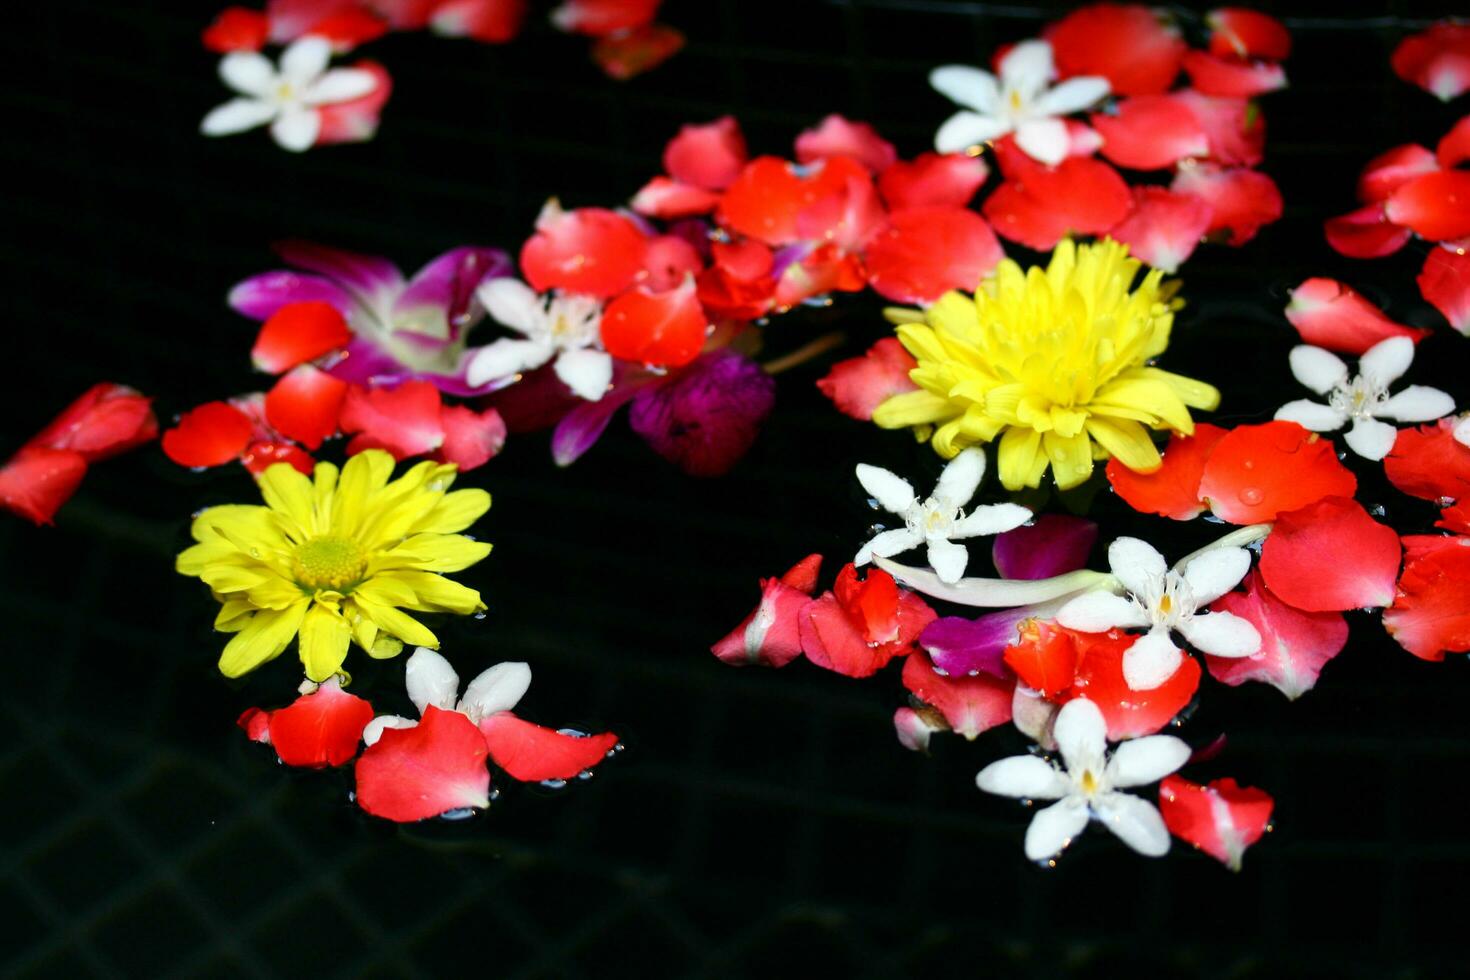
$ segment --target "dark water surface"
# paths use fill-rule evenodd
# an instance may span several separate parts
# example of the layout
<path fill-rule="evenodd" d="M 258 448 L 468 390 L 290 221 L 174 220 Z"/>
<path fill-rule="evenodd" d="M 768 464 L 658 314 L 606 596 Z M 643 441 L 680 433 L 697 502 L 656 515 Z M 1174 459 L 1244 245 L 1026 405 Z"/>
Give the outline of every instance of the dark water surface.
<path fill-rule="evenodd" d="M 462 579 L 486 594 L 488 618 L 442 623 L 443 648 L 466 678 L 498 659 L 528 659 L 536 675 L 524 714 L 541 722 L 617 729 L 628 748 L 588 782 L 556 792 L 510 785 L 489 813 L 466 823 L 399 828 L 365 818 L 348 802 L 346 775 L 288 772 L 232 727 L 242 707 L 286 702 L 299 674 L 290 655 L 235 686 L 218 677 L 210 597 L 171 569 L 193 510 L 255 495 L 243 470 L 185 473 L 152 448 L 98 466 L 52 530 L 0 519 L 0 598 L 6 653 L 0 735 L 0 973 L 19 976 L 826 977 L 1126 975 L 1440 977 L 1463 971 L 1470 676 L 1462 662 L 1422 664 L 1385 639 L 1375 619 L 1354 614 L 1351 645 L 1295 705 L 1268 688 L 1211 685 L 1183 734 L 1199 745 L 1228 731 L 1227 752 L 1191 777 L 1231 775 L 1276 794 L 1277 826 L 1236 875 L 1182 848 L 1163 861 L 1141 860 L 1098 830 L 1046 873 L 1023 860 L 1024 810 L 973 788 L 977 768 L 1023 746 L 1016 732 L 937 740 L 929 760 L 900 748 L 888 720 L 903 696 L 896 668 L 861 683 L 797 664 L 779 673 L 722 667 L 706 650 L 754 604 L 757 580 L 812 551 L 850 555 L 868 525 L 850 470 L 865 459 L 926 480 L 939 463 L 907 438 L 841 418 L 815 391 L 816 364 L 781 376 L 777 410 L 751 456 L 723 481 L 683 478 L 616 422 L 596 451 L 566 472 L 551 466 L 544 436 L 514 438 L 503 456 L 466 479 L 496 499 L 477 529 L 497 550 Z M 288 156 L 261 134 L 207 142 L 194 129 L 224 94 L 196 37 L 209 5 L 56 1 L 13 12 L 0 41 L 17 80 L 4 88 L 7 363 L 0 451 L 8 452 L 92 381 L 112 378 L 154 394 L 162 416 L 264 383 L 248 371 L 254 325 L 223 306 L 229 284 L 273 265 L 269 242 L 296 236 L 392 257 L 407 269 L 458 243 L 519 245 L 545 198 L 611 206 L 656 172 L 662 145 L 681 123 L 737 112 L 754 151 L 787 154 L 794 134 L 832 110 L 871 121 L 911 157 L 951 110 L 924 82 L 934 63 L 983 60 L 997 43 L 1031 34 L 1045 10 L 937 2 L 671 1 L 665 16 L 690 34 L 689 50 L 652 75 L 618 86 L 588 66 L 585 44 L 536 26 L 503 50 L 406 35 L 372 45 L 398 85 L 375 143 Z M 1438 139 L 1456 115 L 1388 72 L 1394 19 L 1446 15 L 1455 5 L 1401 1 L 1374 5 L 1283 3 L 1296 31 L 1290 91 L 1270 98 L 1267 170 L 1283 187 L 1288 215 L 1245 249 L 1202 248 L 1183 270 L 1188 300 L 1166 366 L 1222 387 L 1224 423 L 1259 420 L 1299 392 L 1286 370 L 1285 290 L 1310 274 L 1344 277 L 1407 322 L 1436 322 L 1412 286 L 1424 246 L 1373 264 L 1337 258 L 1321 240 L 1320 219 L 1349 209 L 1358 167 L 1388 145 Z M 778 353 L 840 322 L 854 354 L 884 330 L 872 299 L 843 298 L 836 309 L 784 317 L 769 332 Z M 1212 527 L 1137 518 L 1103 493 L 1094 510 L 1107 538 L 1139 532 L 1177 556 L 1211 536 Z M 1466 341 L 1445 330 L 1422 346 L 1415 379 L 1466 396 Z M 1399 530 L 1427 529 L 1432 513 L 1354 463 L 1364 502 L 1384 505 Z M 356 689 L 387 711 L 403 708 L 401 660 L 377 667 L 355 657 Z"/>

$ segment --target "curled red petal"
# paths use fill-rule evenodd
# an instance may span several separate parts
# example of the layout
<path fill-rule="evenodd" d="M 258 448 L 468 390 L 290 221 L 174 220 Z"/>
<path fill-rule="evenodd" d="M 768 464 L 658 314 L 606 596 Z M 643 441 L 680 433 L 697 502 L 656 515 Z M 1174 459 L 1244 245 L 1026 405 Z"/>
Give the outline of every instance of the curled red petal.
<path fill-rule="evenodd" d="M 869 285 L 885 298 L 906 303 L 931 303 L 951 289 L 973 290 L 1005 255 L 992 229 L 980 215 L 962 207 L 924 206 L 894 211 L 889 217 L 888 226 L 871 240 L 865 253 Z"/>
<path fill-rule="evenodd" d="M 1160 686 L 1146 691 L 1136 691 L 1129 686 L 1123 674 L 1123 655 L 1138 637 L 1116 630 L 1101 634 L 1073 633 L 1079 654 L 1073 686 L 1058 699 L 1064 702 L 1075 697 L 1086 697 L 1099 707 L 1107 725 L 1108 738 L 1115 741 L 1157 733 L 1170 724 L 1190 703 L 1198 689 L 1202 671 L 1196 658 L 1185 656 L 1174 674 Z"/>
<path fill-rule="evenodd" d="M 278 374 L 342 348 L 352 339 L 352 333 L 342 313 L 329 303 L 315 300 L 287 304 L 268 317 L 262 325 L 251 353 L 253 363 L 258 370 Z"/>
<path fill-rule="evenodd" d="M 1206 657 L 1207 670 L 1218 680 L 1233 687 L 1253 680 L 1270 684 L 1292 700 L 1314 687 L 1324 665 L 1339 654 L 1347 642 L 1349 631 L 1346 621 L 1339 612 L 1307 612 L 1285 603 L 1267 588 L 1258 570 L 1252 570 L 1243 583 L 1244 591 L 1228 592 L 1211 606 L 1212 610 L 1228 611 L 1250 622 L 1261 636 L 1262 644 L 1258 655 L 1241 658 Z"/>
<path fill-rule="evenodd" d="M 1461 535 L 1470 535 L 1470 498 L 1468 500 L 1446 508 L 1442 511 L 1440 519 L 1436 521 L 1436 526 L 1447 529 Z"/>
<path fill-rule="evenodd" d="M 1170 95 L 1149 95 L 1123 99 L 1109 112 L 1092 114 L 1090 123 L 1103 139 L 1101 154 L 1116 165 L 1139 170 L 1151 170 L 1169 167 L 1184 158 L 1205 156 L 1209 149 L 1206 133 L 1194 111 L 1184 102 Z"/>
<path fill-rule="evenodd" d="M 349 455 L 369 448 L 385 449 L 399 459 L 431 452 L 443 445 L 446 437 L 441 418 L 441 402 L 438 390 L 429 381 L 411 380 L 392 388 L 354 385 L 349 388 L 341 405 L 339 422 L 342 433 L 355 434 L 348 447 Z"/>
<path fill-rule="evenodd" d="M 1349 497 L 1333 496 L 1278 516 L 1263 547 L 1259 567 L 1264 582 L 1281 600 L 1301 610 L 1323 612 L 1392 605 L 1401 552 L 1399 537 L 1392 529 L 1374 520 L 1361 505 Z"/>
<path fill-rule="evenodd" d="M 444 442 L 432 456 L 436 461 L 455 464 L 461 473 L 477 468 L 496 456 L 504 445 L 507 435 L 507 427 L 499 412 L 492 407 L 479 412 L 465 406 L 446 406 L 441 409 L 440 420 L 444 433 Z"/>
<path fill-rule="evenodd" d="M 902 683 L 916 698 L 940 712 L 952 730 L 968 739 L 973 739 L 981 733 L 1011 720 L 1015 678 L 1000 679 L 983 673 L 974 676 L 954 677 L 937 673 L 925 652 L 916 651 L 906 659 L 902 672 Z"/>
<path fill-rule="evenodd" d="M 1387 221 L 1382 203 L 1372 203 L 1351 212 L 1324 221 L 1324 232 L 1329 245 L 1338 252 L 1351 258 L 1377 258 L 1396 253 L 1412 236 L 1412 231 Z"/>
<path fill-rule="evenodd" d="M 190 467 L 207 467 L 220 465 L 238 458 L 252 439 L 254 428 L 249 417 L 229 403 L 216 401 L 203 404 L 183 414 L 174 427 L 162 434 L 162 447 L 166 455 L 176 463 Z"/>
<path fill-rule="evenodd" d="M 1397 585 L 1393 607 L 1383 612 L 1384 628 L 1411 654 L 1424 660 L 1441 661 L 1446 654 L 1470 651 L 1470 575 L 1470 536 L 1408 536 L 1403 539 L 1406 549 L 1406 563 Z"/>
<path fill-rule="evenodd" d="M 1388 221 L 1408 228 L 1422 237 L 1436 242 L 1470 237 L 1470 171 L 1444 170 L 1417 177 L 1399 186 L 1384 202 L 1384 214 Z"/>
<path fill-rule="evenodd" d="M 630 207 L 640 214 L 667 220 L 705 214 L 712 212 L 721 199 L 719 193 L 689 184 L 685 184 L 663 176 L 655 176 L 630 200 Z"/>
<path fill-rule="evenodd" d="M 96 462 L 119 454 L 151 440 L 158 435 L 158 424 L 149 399 L 130 387 L 110 382 L 101 382 L 91 387 L 68 406 L 40 432 L 30 439 L 25 445 L 78 452 L 89 462 Z"/>
<path fill-rule="evenodd" d="M 300 364 L 277 381 L 265 399 L 265 414 L 269 425 L 282 435 L 302 443 L 307 449 L 316 450 L 325 439 L 337 434 L 339 413 L 348 389 L 348 384 L 309 364 Z"/>
<path fill-rule="evenodd" d="M 801 654 L 799 615 L 811 600 L 808 592 L 791 586 L 778 579 L 762 579 L 762 596 L 759 604 L 733 631 L 710 648 L 721 661 L 734 666 L 758 665 L 774 667 L 784 666 Z"/>
<path fill-rule="evenodd" d="M 1418 86 L 1444 101 L 1449 101 L 1470 89 L 1470 24 L 1442 21 L 1421 32 L 1404 38 L 1392 53 L 1391 64 L 1396 74 L 1404 80 Z"/>
<path fill-rule="evenodd" d="M 1366 164 L 1359 178 L 1357 192 L 1359 200 L 1364 203 L 1375 203 L 1384 201 L 1399 187 L 1418 176 L 1437 171 L 1441 167 L 1433 152 L 1417 144 L 1405 144 L 1393 148 L 1375 157 Z"/>
<path fill-rule="evenodd" d="M 896 161 L 880 173 L 878 184 L 879 190 L 886 205 L 893 210 L 922 206 L 966 207 L 988 177 L 989 169 L 981 157 L 960 153 L 940 154 L 926 151 L 911 161 Z"/>
<path fill-rule="evenodd" d="M 243 730 L 250 740 L 263 744 L 270 744 L 269 722 L 271 713 L 256 707 L 252 707 L 245 710 L 237 719 L 236 725 Z"/>
<path fill-rule="evenodd" d="M 1457 243 L 1446 243 L 1430 250 L 1416 281 L 1424 299 L 1436 307 L 1459 333 L 1470 335 L 1470 240 Z"/>
<path fill-rule="evenodd" d="M 1402 492 L 1418 498 L 1434 501 L 1455 501 L 1470 500 L 1470 448 L 1454 438 L 1453 431 L 1458 419 L 1450 417 L 1416 427 L 1400 429 L 1393 447 L 1384 461 L 1385 474 L 1393 485 Z"/>
<path fill-rule="evenodd" d="M 1186 54 L 1183 65 L 1195 90 L 1206 95 L 1248 98 L 1282 89 L 1287 86 L 1287 77 L 1282 65 L 1270 61 L 1241 59 L 1233 56 L 1220 56 L 1204 51 L 1192 50 Z"/>
<path fill-rule="evenodd" d="M 385 728 L 379 740 L 360 754 L 355 765 L 356 801 L 367 813 L 398 822 L 411 822 L 435 817 L 453 810 L 488 807 L 490 776 L 486 766 L 487 750 L 486 739 L 464 714 L 440 709 L 431 704 L 426 707 L 421 722 L 411 728 Z"/>
<path fill-rule="evenodd" d="M 1131 208 L 1132 196 L 1121 176 L 1107 164 L 1090 158 L 1072 157 L 1053 168 L 1036 168 L 1004 182 L 986 199 L 983 210 L 994 231 L 1003 237 L 1037 250 L 1049 250 L 1070 233 L 1101 235 L 1124 219 Z"/>
<path fill-rule="evenodd" d="M 274 464 L 280 462 L 288 463 L 299 472 L 309 476 L 314 473 L 315 459 L 294 443 L 269 440 L 257 440 L 250 443 L 241 454 L 240 461 L 247 471 L 258 477 Z"/>
<path fill-rule="evenodd" d="M 1115 458 L 1108 461 L 1106 474 L 1114 490 L 1135 510 L 1180 520 L 1190 520 L 1206 510 L 1200 487 L 1206 461 L 1215 446 L 1228 430 L 1206 423 L 1197 423 L 1192 437 L 1173 432 L 1163 454 L 1161 467 L 1150 473 L 1139 473 L 1128 468 Z"/>
<path fill-rule="evenodd" d="M 1285 25 L 1275 18 L 1259 11 L 1242 8 L 1219 8 L 1206 14 L 1206 22 L 1210 28 L 1209 49 L 1212 54 L 1222 57 L 1256 58 L 1280 61 L 1288 57 L 1291 49 L 1291 37 Z"/>
<path fill-rule="evenodd" d="M 38 525 L 51 524 L 55 513 L 75 492 L 85 474 L 88 465 L 84 454 L 75 451 L 37 446 L 31 446 L 22 449 L 0 468 L 0 506 Z"/>
<path fill-rule="evenodd" d="M 685 124 L 665 148 L 662 161 L 666 172 L 676 181 L 691 187 L 712 191 L 722 190 L 730 185 L 739 174 L 747 159 L 746 143 L 737 121 L 728 115 L 705 124 Z"/>
<path fill-rule="evenodd" d="M 870 421 L 875 408 L 888 398 L 896 394 L 918 390 L 908 375 L 918 364 L 895 337 L 887 337 L 879 340 L 863 355 L 835 363 L 826 375 L 815 383 L 842 413 L 859 420 Z"/>
<path fill-rule="evenodd" d="M 1305 343 L 1332 350 L 1360 355 L 1380 341 L 1397 336 L 1406 336 L 1416 343 L 1431 332 L 1426 329 L 1412 328 L 1391 320 L 1380 309 L 1350 287 L 1333 279 L 1315 277 L 1304 281 L 1290 293 L 1290 301 L 1285 310 L 1286 318 L 1298 331 Z"/>
<path fill-rule="evenodd" d="M 1132 4 L 1097 3 L 1080 8 L 1050 27 L 1043 35 L 1052 43 L 1058 73 L 1064 78 L 1082 75 L 1100 75 L 1108 79 L 1113 92 L 1124 95 L 1158 94 L 1168 90 L 1178 73 L 1187 47 L 1176 28 L 1146 6 Z"/>
<path fill-rule="evenodd" d="M 1446 135 L 1437 144 L 1435 156 L 1440 167 L 1449 169 L 1470 159 L 1470 114 L 1461 117 Z"/>
<path fill-rule="evenodd" d="M 882 138 L 868 123 L 851 121 L 837 114 L 830 114 L 824 118 L 818 126 L 804 131 L 797 136 L 795 143 L 796 160 L 805 165 L 833 156 L 842 155 L 856 160 L 875 173 L 882 173 L 898 159 L 895 146 Z"/>
<path fill-rule="evenodd" d="M 1245 849 L 1257 842 L 1268 828 L 1274 804 L 1273 798 L 1262 790 L 1241 786 L 1233 779 L 1219 779 L 1202 786 L 1176 775 L 1169 775 L 1160 782 L 1159 807 L 1165 823 L 1171 833 L 1225 864 L 1233 870 L 1239 870 Z"/>
<path fill-rule="evenodd" d="M 526 0 L 448 0 L 437 5 L 430 21 L 431 28 L 437 34 L 454 37 L 467 37 L 483 43 L 505 43 L 515 38 L 520 32 L 527 11 Z"/>
<path fill-rule="evenodd" d="M 591 50 L 592 60 L 611 78 L 625 80 L 652 69 L 663 63 L 683 48 L 686 39 L 682 32 L 666 24 L 654 23 L 636 28 L 625 33 L 621 32 L 598 38 Z"/>
<path fill-rule="evenodd" d="M 1004 649 L 1004 661 L 1024 684 L 1049 699 L 1058 697 L 1071 688 L 1075 680 L 1078 658 L 1076 635 L 1071 631 L 1047 621 L 1029 618 L 1017 626 L 1017 641 Z"/>
<path fill-rule="evenodd" d="M 375 80 L 374 88 L 364 95 L 351 100 L 318 106 L 320 125 L 316 145 L 362 142 L 370 140 L 376 134 L 382 110 L 391 95 L 393 83 L 386 69 L 376 61 L 365 59 L 354 63 L 349 67 L 372 74 Z"/>
<path fill-rule="evenodd" d="M 1177 192 L 1154 186 L 1142 186 L 1133 188 L 1134 201 L 1131 214 L 1107 233 L 1110 237 L 1129 246 L 1131 254 L 1153 267 L 1173 274 L 1189 257 L 1208 231 L 1213 219 L 1213 210 L 1208 202 L 1197 195 Z"/>
<path fill-rule="evenodd" d="M 602 36 L 639 27 L 651 21 L 656 14 L 662 0 L 564 0 L 551 13 L 551 21 L 560 30 L 594 36 Z"/>
<path fill-rule="evenodd" d="M 1195 195 L 1208 203 L 1211 209 L 1211 219 L 1207 230 L 1208 234 L 1221 233 L 1229 244 L 1239 247 L 1253 239 L 1260 228 L 1279 219 L 1283 211 L 1283 201 L 1275 182 L 1264 173 L 1244 168 L 1222 168 L 1209 164 L 1196 164 L 1180 169 L 1170 186 L 1171 191 Z"/>
<path fill-rule="evenodd" d="M 290 706 L 269 712 L 268 739 L 282 762 L 291 766 L 315 768 L 342 765 L 356 757 L 363 730 L 375 715 L 368 701 L 344 691 L 334 678 L 321 685 L 315 692 L 301 696 Z M 241 725 L 250 733 L 252 725 Z M 267 740 L 252 735 L 258 742 Z"/>
<path fill-rule="evenodd" d="M 1274 421 L 1263 424 L 1237 427 L 1219 439 L 1207 459 L 1201 476 L 1200 493 L 1215 515 L 1231 523 L 1243 525 L 1274 520 L 1278 515 L 1311 505 L 1331 496 L 1349 497 L 1356 491 L 1356 479 L 1336 457 L 1333 443 L 1291 421 Z"/>
<path fill-rule="evenodd" d="M 866 168 L 851 158 L 843 156 L 827 158 L 819 162 L 809 174 L 799 175 L 790 163 L 775 157 L 763 156 L 750 161 L 727 190 L 717 210 L 717 220 L 725 227 L 774 246 L 789 244 L 802 238 L 798 225 L 798 217 L 804 209 L 830 194 L 844 191 L 848 178 L 871 179 Z"/>
<path fill-rule="evenodd" d="M 1205 134 L 1208 145 L 1208 159 L 1215 164 L 1226 167 L 1254 167 L 1263 161 L 1266 130 L 1265 116 L 1247 98 L 1210 95 L 1191 89 L 1183 89 L 1171 94 L 1173 98 L 1190 108 Z"/>
<path fill-rule="evenodd" d="M 608 297 L 618 294 L 633 284 L 644 267 L 646 236 L 628 217 L 605 209 L 586 207 L 563 212 L 553 200 L 543 211 L 537 222 L 537 231 L 524 245 L 520 254 L 521 267 L 530 285 L 540 293 L 556 288 L 598 297 Z"/>
<path fill-rule="evenodd" d="M 641 287 L 631 290 L 612 300 L 604 310 L 601 322 L 601 336 L 606 350 L 615 357 L 630 361 L 675 367 L 690 363 L 699 355 L 708 333 L 709 322 L 698 300 L 693 278 L 686 278 L 683 283 L 672 289 L 656 292 Z"/>
<path fill-rule="evenodd" d="M 241 7 L 228 7 L 220 12 L 202 34 L 202 41 L 205 48 L 213 52 L 222 54 L 239 51 L 258 51 L 264 46 L 269 34 L 269 20 L 263 12 Z"/>
<path fill-rule="evenodd" d="M 514 779 L 524 782 L 571 779 L 591 769 L 606 758 L 618 743 L 618 736 L 611 732 L 587 735 L 558 731 L 528 722 L 506 711 L 494 714 L 480 721 L 479 729 L 492 761 Z"/>

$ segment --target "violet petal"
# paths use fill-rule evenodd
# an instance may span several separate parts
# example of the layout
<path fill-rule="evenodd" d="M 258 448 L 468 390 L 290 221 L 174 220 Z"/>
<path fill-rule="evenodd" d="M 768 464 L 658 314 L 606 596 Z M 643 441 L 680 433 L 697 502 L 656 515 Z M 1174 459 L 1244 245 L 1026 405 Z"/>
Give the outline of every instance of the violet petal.
<path fill-rule="evenodd" d="M 753 444 L 760 426 L 775 402 L 775 381 L 756 363 L 727 349 L 705 354 L 662 384 L 640 392 L 630 411 L 630 425 L 654 450 L 692 476 L 718 476 L 728 471 Z"/>
<path fill-rule="evenodd" d="M 394 303 L 393 318 L 395 325 L 412 332 L 452 341 L 481 318 L 484 312 L 476 298 L 476 290 L 483 281 L 511 274 L 511 262 L 502 250 L 466 245 L 452 250 L 435 258 L 418 271 Z"/>
<path fill-rule="evenodd" d="M 928 652 L 935 667 L 952 676 L 965 676 L 981 671 L 1003 679 L 1010 675 L 1003 658 L 1005 648 L 1016 640 L 1016 625 L 1032 614 L 1026 607 L 993 612 L 972 620 L 960 617 L 943 617 L 930 623 L 920 636 L 919 643 Z"/>
<path fill-rule="evenodd" d="M 385 258 L 364 255 L 304 241 L 291 240 L 275 244 L 275 252 L 291 265 L 322 275 L 339 285 L 370 310 L 383 310 L 404 288 L 403 276 L 395 266 Z"/>
<path fill-rule="evenodd" d="M 998 535 L 994 540 L 992 552 L 995 565 L 1003 579 L 1036 580 L 1048 578 L 1083 568 L 1099 534 L 1096 522 L 1079 517 L 1055 514 L 1039 515 L 1032 524 L 1022 526 Z"/>
<path fill-rule="evenodd" d="M 357 310 L 351 295 L 334 283 L 321 277 L 288 270 L 275 270 L 245 279 L 234 286 L 228 294 L 229 306 L 244 316 L 263 321 L 285 306 L 294 303 L 309 301 L 326 301 L 349 319 Z"/>

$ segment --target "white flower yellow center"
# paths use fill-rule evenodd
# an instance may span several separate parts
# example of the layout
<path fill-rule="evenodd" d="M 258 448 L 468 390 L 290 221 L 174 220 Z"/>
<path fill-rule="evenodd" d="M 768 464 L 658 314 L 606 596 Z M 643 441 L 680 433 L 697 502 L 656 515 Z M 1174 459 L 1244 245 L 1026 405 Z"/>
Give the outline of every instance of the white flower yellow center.
<path fill-rule="evenodd" d="M 1329 396 L 1327 404 L 1351 418 L 1371 418 L 1387 397 L 1386 387 L 1374 383 L 1360 374 L 1347 382 L 1336 387 Z"/>

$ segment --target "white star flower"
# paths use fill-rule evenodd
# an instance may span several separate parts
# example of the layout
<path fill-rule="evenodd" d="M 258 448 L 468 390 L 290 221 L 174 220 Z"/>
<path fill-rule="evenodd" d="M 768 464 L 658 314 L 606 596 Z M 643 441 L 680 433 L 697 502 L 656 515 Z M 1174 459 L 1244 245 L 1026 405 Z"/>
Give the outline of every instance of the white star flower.
<path fill-rule="evenodd" d="M 242 132 L 269 123 L 272 136 L 281 147 L 296 152 L 307 150 L 316 141 L 322 125 L 318 106 L 350 101 L 369 94 L 377 84 L 374 75 L 366 70 L 343 68 L 327 70 L 332 48 L 327 39 L 308 35 L 293 42 L 281 54 L 279 71 L 268 58 L 258 52 L 233 52 L 224 56 L 218 68 L 222 81 L 241 95 L 213 109 L 201 122 L 201 132 L 212 137 Z"/>
<path fill-rule="evenodd" d="M 524 339 L 500 339 L 474 352 L 467 368 L 466 381 L 472 388 L 500 379 L 510 379 L 554 360 L 553 371 L 577 396 L 589 401 L 599 401 L 612 381 L 613 365 L 611 356 L 600 348 L 601 303 L 594 297 L 561 293 L 540 295 L 519 280 L 506 277 L 491 280 L 480 287 L 478 296 L 492 318 L 521 334 Z"/>
<path fill-rule="evenodd" d="M 1133 690 L 1150 690 L 1166 682 L 1178 668 L 1183 656 L 1169 635 L 1176 629 L 1196 648 L 1210 655 L 1234 658 L 1254 655 L 1261 649 L 1261 636 L 1250 622 L 1227 611 L 1205 612 L 1198 611 L 1238 585 L 1250 568 L 1251 554 L 1241 547 L 1215 547 L 1190 560 L 1180 573 L 1167 568 L 1161 553 L 1138 538 L 1122 537 L 1111 543 L 1108 555 L 1112 574 L 1129 594 L 1122 596 L 1098 589 L 1075 597 L 1059 610 L 1055 620 L 1064 627 L 1089 632 L 1103 632 L 1113 628 L 1145 628 L 1149 631 L 1137 639 L 1123 655 L 1124 678 Z"/>
<path fill-rule="evenodd" d="M 1033 515 L 1029 509 L 1013 504 L 981 505 L 966 514 L 960 509 L 972 498 L 984 474 L 987 460 L 982 450 L 972 447 L 961 452 L 943 469 L 933 495 L 920 503 L 911 484 L 888 470 L 862 463 L 855 470 L 862 487 L 886 510 L 904 518 L 905 527 L 883 531 L 863 546 L 854 559 L 854 565 L 863 565 L 875 557 L 888 558 L 926 543 L 929 563 L 942 581 L 950 584 L 962 578 L 969 556 L 964 546 L 953 542 L 966 538 L 998 534 L 1026 523 Z"/>
<path fill-rule="evenodd" d="M 930 75 L 930 85 L 965 109 L 951 116 L 936 133 L 935 146 L 940 153 L 958 152 L 1014 132 L 1017 146 L 1031 157 L 1050 166 L 1061 162 L 1067 155 L 1069 140 L 1063 116 L 1089 108 L 1109 94 L 1109 81 L 1099 76 L 1078 76 L 1051 87 L 1056 74 L 1049 42 L 1029 39 L 1014 46 L 999 63 L 999 79 L 989 72 L 968 66 L 950 65 L 934 69 Z"/>
<path fill-rule="evenodd" d="M 1447 393 L 1431 387 L 1412 385 L 1390 397 L 1387 388 L 1408 370 L 1415 354 L 1414 343 L 1407 337 L 1393 337 L 1380 342 L 1361 355 L 1358 376 L 1350 378 L 1345 363 L 1332 352 L 1310 345 L 1299 345 L 1290 352 L 1292 374 L 1305 386 L 1328 399 L 1325 404 L 1303 399 L 1287 403 L 1276 412 L 1275 419 L 1293 421 L 1314 432 L 1336 431 L 1351 421 L 1352 426 L 1345 436 L 1346 443 L 1356 454 L 1371 460 L 1382 460 L 1394 446 L 1398 429 L 1378 419 L 1389 419 L 1400 422 L 1428 422 L 1454 411 L 1454 401 Z"/>
<path fill-rule="evenodd" d="M 1156 735 L 1125 741 L 1108 757 L 1105 720 L 1098 706 L 1082 697 L 1067 702 L 1056 715 L 1053 733 L 1065 769 L 1034 755 L 1009 757 L 990 764 L 978 773 L 976 783 L 982 791 L 1022 799 L 1057 800 L 1034 815 L 1023 842 L 1027 858 L 1045 862 L 1059 855 L 1092 819 L 1100 822 L 1132 849 L 1151 858 L 1164 855 L 1170 847 L 1170 835 L 1157 808 L 1151 802 L 1117 790 L 1156 782 L 1181 767 L 1192 754 L 1187 744 L 1174 736 Z"/>

